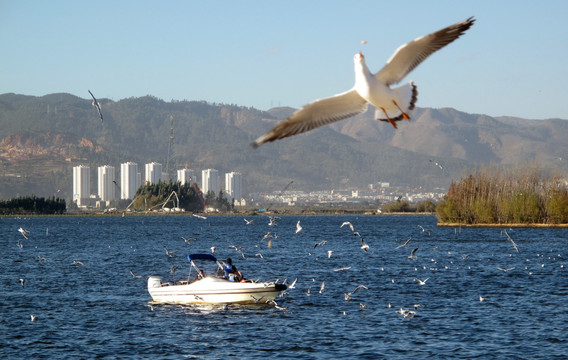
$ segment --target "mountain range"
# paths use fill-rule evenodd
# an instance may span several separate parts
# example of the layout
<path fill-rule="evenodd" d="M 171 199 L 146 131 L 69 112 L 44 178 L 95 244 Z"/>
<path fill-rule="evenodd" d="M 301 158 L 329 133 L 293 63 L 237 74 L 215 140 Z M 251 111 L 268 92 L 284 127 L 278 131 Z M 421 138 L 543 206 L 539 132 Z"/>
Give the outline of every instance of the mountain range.
<path fill-rule="evenodd" d="M 0 198 L 5 199 L 20 195 L 54 196 L 72 199 L 72 166 L 87 165 L 91 167 L 91 192 L 96 192 L 97 166 L 112 165 L 119 169 L 121 163 L 134 160 L 142 170 L 144 163 L 159 162 L 175 177 L 175 170 L 186 167 L 198 170 L 216 168 L 222 177 L 225 172 L 236 171 L 243 173 L 243 193 L 278 191 L 294 180 L 292 189 L 305 191 L 362 189 L 373 183 L 388 182 L 393 186 L 430 191 L 437 189 L 447 190 L 449 183 L 484 165 L 512 166 L 537 162 L 543 170 L 550 170 L 565 176 L 568 172 L 568 121 L 561 119 L 533 120 L 465 113 L 451 108 L 417 108 L 411 113 L 412 121 L 400 121 L 397 131 L 389 123 L 374 121 L 372 111 L 309 132 L 252 149 L 249 143 L 294 112 L 293 108 L 279 107 L 266 111 L 235 105 L 209 103 L 202 101 L 166 101 L 150 96 L 119 100 L 99 99 L 104 117 L 102 122 L 90 100 L 63 93 L 51 94 L 39 97 L 8 93 L 0 95 Z"/>

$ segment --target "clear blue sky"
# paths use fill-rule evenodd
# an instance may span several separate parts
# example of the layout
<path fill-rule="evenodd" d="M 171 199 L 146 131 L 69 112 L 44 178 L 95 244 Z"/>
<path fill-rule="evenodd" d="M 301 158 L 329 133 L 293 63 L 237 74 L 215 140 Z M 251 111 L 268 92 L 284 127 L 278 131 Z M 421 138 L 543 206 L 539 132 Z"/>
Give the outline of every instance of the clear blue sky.
<path fill-rule="evenodd" d="M 469 113 L 516 116 L 531 119 L 568 118 L 568 1 L 562 1 L 303 1 L 32 1 L 0 0 L 0 92 L 40 96 L 57 92 L 66 92 L 87 99 L 89 89 L 99 98 L 119 99 L 149 95 L 165 100 L 197 100 L 254 107 L 263 110 L 276 106 L 299 107 L 315 99 L 329 96 L 350 89 L 353 84 L 353 53 L 363 51 L 371 71 L 378 71 L 399 45 L 474 15 L 478 22 L 461 38 L 430 57 L 410 74 L 403 82 L 414 80 L 419 90 L 418 107 L 452 107 Z"/>

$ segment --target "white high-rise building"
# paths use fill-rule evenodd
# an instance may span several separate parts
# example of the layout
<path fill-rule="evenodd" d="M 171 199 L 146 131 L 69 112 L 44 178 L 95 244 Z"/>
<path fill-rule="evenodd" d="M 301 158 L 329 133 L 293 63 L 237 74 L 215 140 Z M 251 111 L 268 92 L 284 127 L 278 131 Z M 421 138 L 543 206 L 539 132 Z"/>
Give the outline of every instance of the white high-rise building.
<path fill-rule="evenodd" d="M 162 165 L 158 163 L 153 162 L 151 163 L 145 164 L 145 184 L 157 184 L 162 178 Z"/>
<path fill-rule="evenodd" d="M 140 185 L 140 175 L 138 172 L 138 167 L 136 163 L 129 162 L 121 164 L 121 192 L 120 199 L 133 199 Z"/>
<path fill-rule="evenodd" d="M 196 173 L 195 170 L 185 168 L 187 169 L 183 169 L 177 170 L 177 181 L 179 181 L 183 186 L 186 182 L 190 184 L 197 183 Z"/>
<path fill-rule="evenodd" d="M 81 165 L 79 166 L 73 167 L 73 201 L 79 206 L 86 206 L 90 204 L 90 167 Z"/>
<path fill-rule="evenodd" d="M 98 195 L 102 201 L 110 201 L 115 200 L 115 168 L 111 166 L 106 165 L 98 167 Z"/>
<path fill-rule="evenodd" d="M 237 172 L 231 172 L 225 174 L 225 180 L 226 194 L 227 192 L 229 203 L 233 200 L 240 202 L 242 198 L 242 177 L 241 173 Z"/>
<path fill-rule="evenodd" d="M 209 169 L 205 170 L 202 170 L 202 193 L 206 194 L 211 191 L 217 196 L 220 190 L 218 176 L 218 171 L 214 169 Z"/>

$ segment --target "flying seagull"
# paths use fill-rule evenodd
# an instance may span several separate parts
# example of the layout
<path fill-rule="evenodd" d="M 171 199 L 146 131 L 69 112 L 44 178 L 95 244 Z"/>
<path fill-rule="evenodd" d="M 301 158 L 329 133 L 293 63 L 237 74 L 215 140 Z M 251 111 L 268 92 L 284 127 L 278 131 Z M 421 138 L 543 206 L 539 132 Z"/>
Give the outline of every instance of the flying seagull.
<path fill-rule="evenodd" d="M 375 119 L 383 121 L 387 121 L 397 128 L 396 121 L 403 119 L 410 120 L 408 112 L 414 109 L 417 98 L 417 88 L 413 82 L 392 90 L 391 86 L 401 82 L 405 77 L 409 73 L 430 55 L 457 39 L 474 24 L 475 19 L 471 17 L 465 20 L 425 36 L 420 37 L 398 48 L 382 69 L 375 74 L 371 73 L 365 62 L 364 55 L 360 52 L 354 55 L 355 85 L 350 90 L 330 97 L 316 100 L 306 105 L 268 132 L 251 143 L 252 148 L 256 148 L 265 143 L 299 134 L 333 122 L 348 118 L 366 111 L 369 103 L 375 107 Z"/>
<path fill-rule="evenodd" d="M 362 249 L 366 252 L 368 251 L 369 247 L 369 245 L 365 243 L 363 239 L 361 237 L 361 249 Z"/>
<path fill-rule="evenodd" d="M 299 219 L 296 225 L 295 234 L 300 233 L 298 232 L 302 231 L 302 226 L 300 225 L 300 221 Z"/>
<path fill-rule="evenodd" d="M 350 301 L 352 297 L 352 295 L 356 293 L 357 291 L 361 289 L 365 289 L 368 290 L 368 288 L 366 286 L 362 285 L 358 285 L 353 291 L 346 293 L 344 293 L 344 297 L 345 301 Z"/>
<path fill-rule="evenodd" d="M 513 247 L 516 251 L 517 252 L 519 252 L 518 246 L 516 244 L 513 240 L 509 235 L 505 229 L 504 232 L 506 234 L 508 241 L 510 241 Z"/>
<path fill-rule="evenodd" d="M 29 231 L 20 227 L 18 230 L 27 240 L 28 238 Z"/>
<path fill-rule="evenodd" d="M 96 108 L 99 114 L 99 116 L 101 120 L 101 122 L 103 121 L 103 117 L 101 107 L 99 103 L 95 97 L 89 89 L 88 91 L 91 96 L 93 100 L 92 102 L 92 106 Z"/>
<path fill-rule="evenodd" d="M 426 283 L 429 278 L 427 278 L 423 280 L 417 279 L 419 278 L 415 278 L 412 280 L 419 282 L 419 285 L 422 286 L 426 284 Z"/>
<path fill-rule="evenodd" d="M 340 227 L 341 228 L 346 225 L 349 226 L 350 229 L 353 233 L 354 231 L 354 227 L 351 222 L 347 221 L 346 221 L 342 223 Z"/>
<path fill-rule="evenodd" d="M 396 247 L 395 249 L 404 248 L 402 247 L 407 247 L 412 239 L 411 235 L 408 240 L 404 241 L 406 242 L 404 243 L 403 244 Z"/>

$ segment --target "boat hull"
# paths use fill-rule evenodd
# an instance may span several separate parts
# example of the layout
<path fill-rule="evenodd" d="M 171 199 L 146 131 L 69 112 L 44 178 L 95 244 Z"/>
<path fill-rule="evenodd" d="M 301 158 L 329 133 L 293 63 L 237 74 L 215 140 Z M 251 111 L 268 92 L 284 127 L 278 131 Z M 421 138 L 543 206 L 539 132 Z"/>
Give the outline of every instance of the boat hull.
<path fill-rule="evenodd" d="M 287 286 L 281 284 L 265 283 L 231 282 L 225 279 L 209 277 L 188 284 L 176 285 L 170 285 L 161 283 L 161 277 L 151 276 L 148 280 L 148 290 L 153 300 L 160 303 L 183 304 L 245 304 L 266 303 L 266 301 L 274 300 Z"/>

